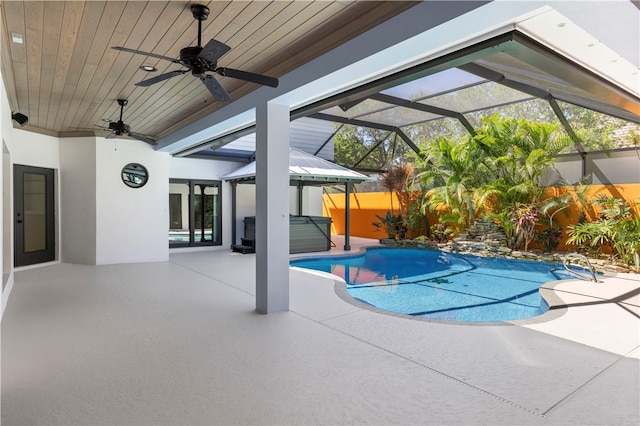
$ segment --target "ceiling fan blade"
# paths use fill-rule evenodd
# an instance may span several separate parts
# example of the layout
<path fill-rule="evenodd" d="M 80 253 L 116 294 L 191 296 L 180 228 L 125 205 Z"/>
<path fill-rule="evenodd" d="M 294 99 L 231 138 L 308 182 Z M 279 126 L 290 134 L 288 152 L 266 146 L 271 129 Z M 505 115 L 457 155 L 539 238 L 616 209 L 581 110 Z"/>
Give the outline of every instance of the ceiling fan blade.
<path fill-rule="evenodd" d="M 224 88 L 214 77 L 210 75 L 202 76 L 200 78 L 207 88 L 211 93 L 216 100 L 220 102 L 223 102 L 231 100 L 230 96 Z"/>
<path fill-rule="evenodd" d="M 113 46 L 112 49 L 126 52 L 131 53 L 144 55 L 173 62 L 176 63 L 180 63 L 177 59 L 157 54 L 154 53 L 141 51 L 124 47 L 117 46 Z"/>
<path fill-rule="evenodd" d="M 154 84 L 168 79 L 176 76 L 185 74 L 189 70 L 178 70 L 176 71 L 172 71 L 167 73 L 161 74 L 157 76 L 135 83 L 136 86 L 147 87 Z"/>
<path fill-rule="evenodd" d="M 214 39 L 211 39 L 204 47 L 198 56 L 198 58 L 204 59 L 207 61 L 215 64 L 219 58 L 228 52 L 231 48 L 225 44 Z"/>
<path fill-rule="evenodd" d="M 272 87 L 277 87 L 279 82 L 276 78 L 266 76 L 249 72 L 234 69 L 226 68 L 217 68 L 215 72 L 223 76 L 239 79 L 260 84 L 265 85 Z"/>
<path fill-rule="evenodd" d="M 156 145 L 157 143 L 154 139 L 148 136 L 140 134 L 133 132 L 128 132 L 129 136 L 136 139 L 147 143 L 151 145 Z"/>

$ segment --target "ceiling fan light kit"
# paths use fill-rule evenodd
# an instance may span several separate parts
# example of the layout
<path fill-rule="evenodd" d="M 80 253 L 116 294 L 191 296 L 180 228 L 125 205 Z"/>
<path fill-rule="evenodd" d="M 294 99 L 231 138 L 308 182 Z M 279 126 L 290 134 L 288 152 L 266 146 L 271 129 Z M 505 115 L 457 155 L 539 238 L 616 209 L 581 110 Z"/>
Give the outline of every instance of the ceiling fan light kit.
<path fill-rule="evenodd" d="M 210 11 L 205 5 L 195 4 L 190 7 L 194 18 L 198 23 L 197 46 L 191 46 L 181 49 L 179 59 L 144 51 L 117 46 L 111 47 L 116 50 L 143 55 L 172 62 L 181 65 L 184 69 L 170 71 L 136 83 L 135 86 L 146 87 L 189 72 L 195 77 L 199 78 L 215 99 L 220 102 L 230 101 L 231 97 L 213 74 L 242 80 L 272 87 L 277 87 L 279 82 L 277 78 L 262 75 L 250 72 L 217 66 L 218 59 L 228 52 L 231 48 L 222 42 L 212 39 L 203 47 L 201 46 L 202 22 L 208 18 Z"/>

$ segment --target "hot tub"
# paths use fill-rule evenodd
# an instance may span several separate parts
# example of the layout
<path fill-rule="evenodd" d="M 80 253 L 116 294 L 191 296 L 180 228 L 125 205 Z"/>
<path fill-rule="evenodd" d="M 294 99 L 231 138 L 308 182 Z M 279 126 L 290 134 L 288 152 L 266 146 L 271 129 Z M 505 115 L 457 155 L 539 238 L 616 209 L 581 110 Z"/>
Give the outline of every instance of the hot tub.
<path fill-rule="evenodd" d="M 315 216 L 290 216 L 290 228 L 289 233 L 290 249 L 290 253 L 302 253 L 324 251 L 330 250 L 331 246 L 331 218 Z M 255 216 L 244 217 L 244 239 L 255 240 Z"/>

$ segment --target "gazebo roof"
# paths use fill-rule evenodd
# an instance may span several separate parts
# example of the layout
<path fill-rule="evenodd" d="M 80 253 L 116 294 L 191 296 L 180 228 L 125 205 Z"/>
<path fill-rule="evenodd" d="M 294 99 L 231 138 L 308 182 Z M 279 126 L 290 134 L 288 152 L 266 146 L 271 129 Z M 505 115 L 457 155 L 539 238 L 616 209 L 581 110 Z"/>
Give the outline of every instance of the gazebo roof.
<path fill-rule="evenodd" d="M 303 182 L 308 185 L 336 184 L 337 183 L 358 183 L 373 180 L 373 178 L 304 152 L 294 148 L 290 148 L 289 173 L 290 181 L 295 182 Z M 256 172 L 256 162 L 254 161 L 222 177 L 226 181 L 240 183 L 251 183 L 255 182 Z"/>

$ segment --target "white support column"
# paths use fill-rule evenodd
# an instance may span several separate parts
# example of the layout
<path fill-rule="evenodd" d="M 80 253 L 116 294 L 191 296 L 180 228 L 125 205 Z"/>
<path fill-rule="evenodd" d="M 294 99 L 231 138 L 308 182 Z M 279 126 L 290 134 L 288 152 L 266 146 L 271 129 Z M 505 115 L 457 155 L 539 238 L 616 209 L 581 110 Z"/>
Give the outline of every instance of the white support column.
<path fill-rule="evenodd" d="M 288 106 L 267 102 L 256 107 L 256 278 L 256 311 L 266 313 L 289 311 L 289 127 L 290 119 Z"/>

